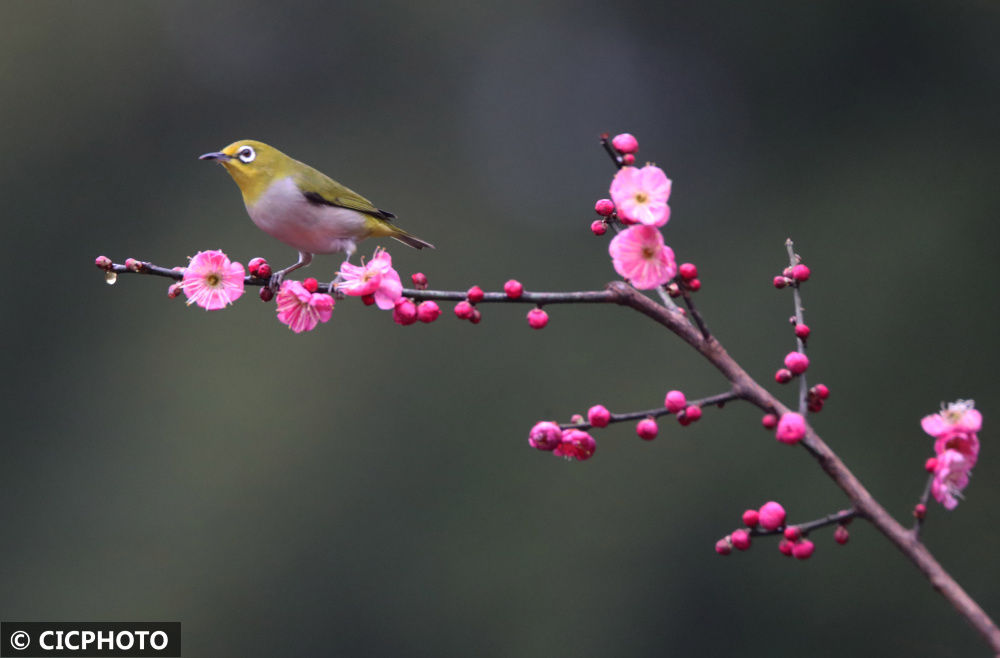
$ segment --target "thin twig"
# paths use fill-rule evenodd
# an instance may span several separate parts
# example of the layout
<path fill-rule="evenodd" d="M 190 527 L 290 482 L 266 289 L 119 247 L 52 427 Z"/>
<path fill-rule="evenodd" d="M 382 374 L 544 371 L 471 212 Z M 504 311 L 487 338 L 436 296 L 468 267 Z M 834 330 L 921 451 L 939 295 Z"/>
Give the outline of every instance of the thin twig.
<path fill-rule="evenodd" d="M 785 525 L 773 530 L 768 530 L 758 527 L 749 530 L 749 534 L 753 536 L 767 536 L 771 535 L 782 534 L 787 527 L 794 527 L 798 529 L 802 536 L 806 536 L 810 532 L 819 528 L 830 525 L 843 523 L 852 519 L 859 515 L 858 511 L 854 509 L 840 511 L 812 521 L 801 523 L 786 523 Z"/>
<path fill-rule="evenodd" d="M 808 388 L 806 374 L 802 373 L 798 375 L 799 379 L 799 396 L 798 413 L 804 417 L 807 412 L 807 402 Z M 804 324 L 804 314 L 802 304 L 800 289 L 798 281 L 792 281 L 791 285 L 793 292 L 796 324 Z M 785 243 L 789 258 L 790 263 L 789 267 L 794 267 L 799 261 L 799 257 L 795 254 L 793 241 L 789 238 Z M 796 338 L 797 350 L 804 355 L 806 351 L 805 341 L 796 334 Z"/>
<path fill-rule="evenodd" d="M 615 414 L 610 415 L 609 424 L 641 419 L 646 418 L 654 418 L 674 413 L 663 407 L 653 409 Z M 721 407 L 727 402 L 738 398 L 737 394 L 732 391 L 695 400 L 689 401 L 687 406 L 695 405 L 702 408 L 714 405 Z M 579 423 L 566 423 L 558 425 L 563 429 L 578 429 L 585 430 L 593 427 L 591 423 L 585 422 Z"/>

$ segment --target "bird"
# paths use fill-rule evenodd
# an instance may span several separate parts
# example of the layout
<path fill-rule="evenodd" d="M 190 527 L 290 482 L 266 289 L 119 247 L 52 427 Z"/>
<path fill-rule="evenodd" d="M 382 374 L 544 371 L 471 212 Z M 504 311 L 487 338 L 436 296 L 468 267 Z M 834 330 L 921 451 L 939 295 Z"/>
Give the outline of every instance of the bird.
<path fill-rule="evenodd" d="M 274 273 L 270 281 L 271 287 L 277 287 L 288 273 L 308 265 L 315 254 L 345 253 L 348 261 L 356 250 L 358 242 L 370 237 L 390 237 L 416 249 L 435 248 L 431 244 L 394 225 L 395 215 L 377 207 L 364 197 L 313 168 L 260 141 L 246 139 L 234 142 L 219 151 L 202 154 L 198 159 L 217 161 L 227 170 L 241 191 L 248 214 L 255 225 L 269 235 L 298 250 L 298 261 Z"/>

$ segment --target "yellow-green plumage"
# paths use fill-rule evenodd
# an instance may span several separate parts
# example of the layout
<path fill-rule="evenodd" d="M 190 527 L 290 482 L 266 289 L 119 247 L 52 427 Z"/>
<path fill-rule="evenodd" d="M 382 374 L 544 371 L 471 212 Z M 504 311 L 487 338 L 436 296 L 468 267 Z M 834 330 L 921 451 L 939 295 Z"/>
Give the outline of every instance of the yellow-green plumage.
<path fill-rule="evenodd" d="M 299 250 L 299 262 L 281 271 L 282 274 L 308 264 L 313 254 L 326 254 L 344 251 L 349 258 L 360 241 L 369 237 L 391 237 L 417 249 L 434 246 L 393 225 L 394 215 L 378 208 L 365 198 L 313 168 L 286 155 L 273 147 L 255 140 L 239 140 L 217 152 L 204 154 L 201 158 L 217 160 L 226 168 L 240 189 L 249 215 L 257 226 L 274 237 Z"/>

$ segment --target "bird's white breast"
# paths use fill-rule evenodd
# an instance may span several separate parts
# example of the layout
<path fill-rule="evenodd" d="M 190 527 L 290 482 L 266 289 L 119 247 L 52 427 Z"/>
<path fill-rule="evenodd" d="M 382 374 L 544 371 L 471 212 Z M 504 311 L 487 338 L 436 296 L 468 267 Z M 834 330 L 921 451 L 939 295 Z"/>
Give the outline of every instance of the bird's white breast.
<path fill-rule="evenodd" d="M 248 214 L 258 227 L 273 237 L 301 251 L 316 254 L 328 254 L 342 251 L 353 252 L 356 241 L 367 236 L 366 217 L 358 212 L 344 208 L 313 203 L 307 200 L 290 176 L 274 181 L 260 196 L 253 205 L 247 204 Z"/>

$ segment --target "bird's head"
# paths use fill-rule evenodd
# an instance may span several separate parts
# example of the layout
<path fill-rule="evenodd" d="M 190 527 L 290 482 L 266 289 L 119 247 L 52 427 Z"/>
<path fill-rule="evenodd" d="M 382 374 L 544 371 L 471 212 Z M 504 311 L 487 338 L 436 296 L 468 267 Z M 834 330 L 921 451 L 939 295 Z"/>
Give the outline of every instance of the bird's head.
<path fill-rule="evenodd" d="M 254 198 L 263 191 L 277 178 L 287 174 L 285 165 L 292 160 L 278 150 L 262 142 L 254 140 L 239 140 L 227 146 L 220 151 L 207 153 L 200 156 L 200 160 L 214 160 L 223 165 L 243 192 L 245 197 Z"/>

